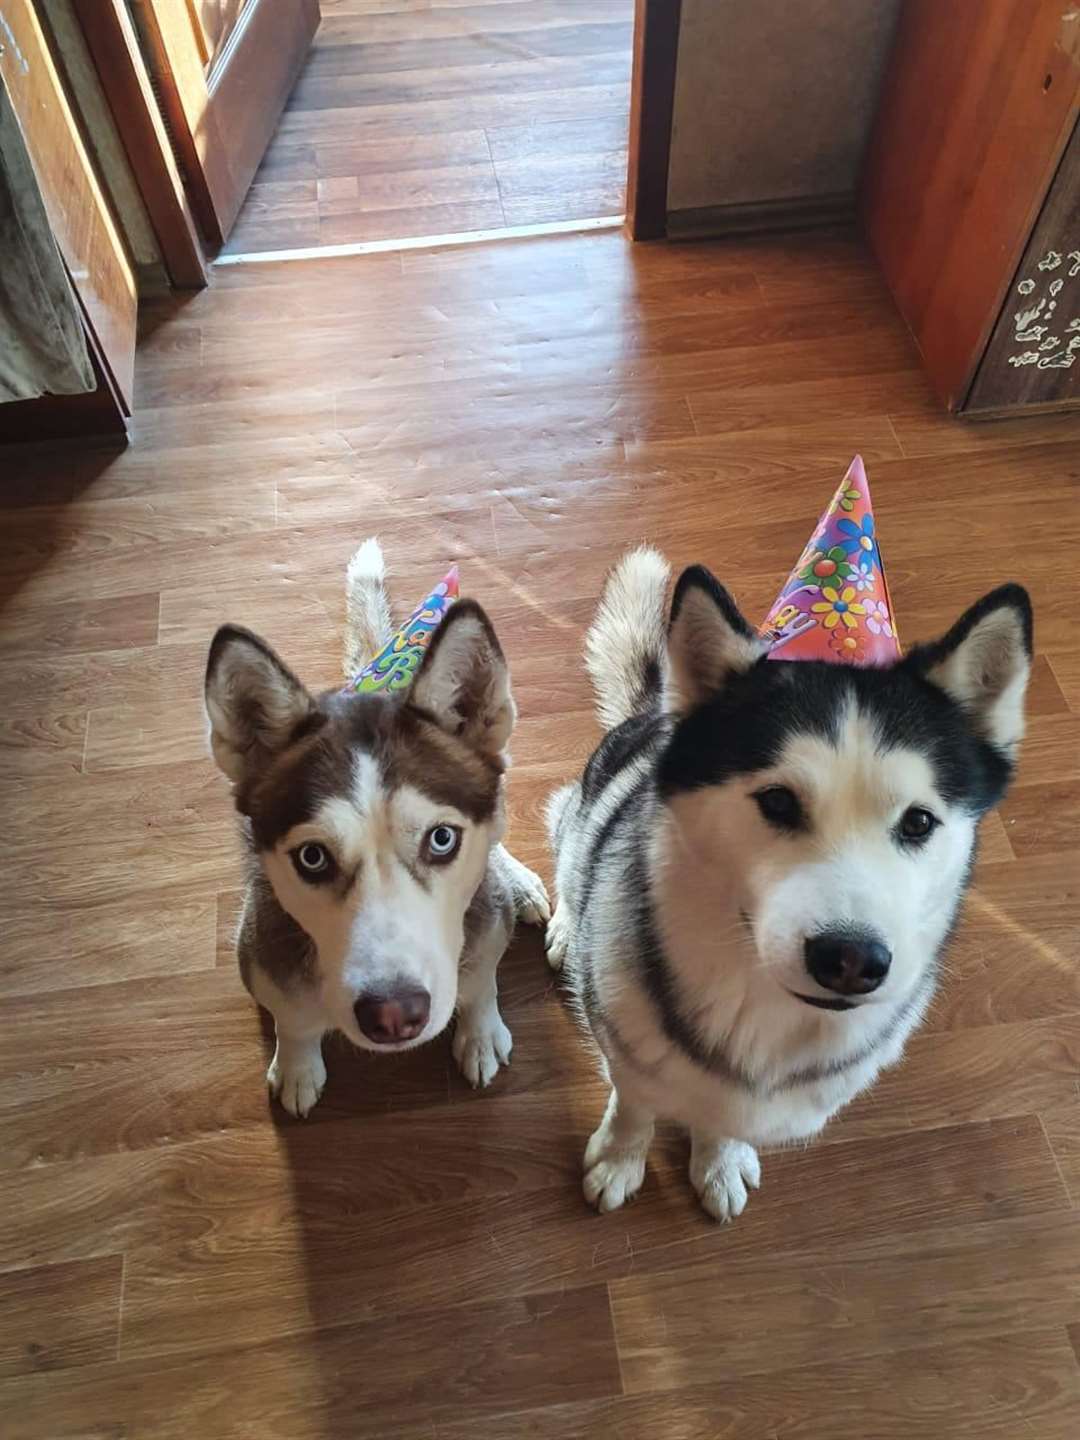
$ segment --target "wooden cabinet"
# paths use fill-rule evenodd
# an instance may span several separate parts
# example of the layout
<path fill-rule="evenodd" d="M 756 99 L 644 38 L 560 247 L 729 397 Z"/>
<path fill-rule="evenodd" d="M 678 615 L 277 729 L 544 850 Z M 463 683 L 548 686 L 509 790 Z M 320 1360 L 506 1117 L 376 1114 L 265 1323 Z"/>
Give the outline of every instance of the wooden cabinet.
<path fill-rule="evenodd" d="M 996 414 L 1015 410 L 1055 409 L 1080 401 L 1080 127 L 1079 123 L 1056 175 L 981 362 L 964 410 L 969 414 Z"/>
<path fill-rule="evenodd" d="M 1079 168 L 1074 135 L 1080 103 L 1080 7 L 1070 0 L 904 0 L 865 165 L 860 206 L 865 230 L 891 291 L 921 350 L 925 367 L 944 405 L 960 413 L 1012 413 L 1033 407 L 1062 406 L 1080 398 L 1080 364 L 1064 326 L 1067 287 L 1076 281 L 1065 269 L 1038 269 L 1051 250 L 1080 248 L 1076 227 Z M 1044 296 L 1055 302 L 1054 325 L 1040 337 L 1041 351 L 1018 338 L 1042 323 L 1015 323 Z M 1049 361 L 1051 338 L 1064 342 L 1065 354 Z"/>
<path fill-rule="evenodd" d="M 31 0 L 5 0 L 3 42 L 0 48 L 0 81 L 17 118 L 56 243 L 69 273 L 83 313 L 88 343 L 99 380 L 99 396 L 82 403 L 80 396 L 65 397 L 80 416 L 90 412 L 92 428 L 102 428 L 99 417 L 106 416 L 105 429 L 121 431 L 132 405 L 137 305 L 136 279 L 122 236 L 80 132 L 45 30 Z M 40 401 L 31 400 L 0 406 L 0 433 L 24 438 L 38 433 L 33 427 L 24 428 L 26 416 L 43 412 Z M 55 418 L 49 418 L 45 433 L 59 433 Z"/>

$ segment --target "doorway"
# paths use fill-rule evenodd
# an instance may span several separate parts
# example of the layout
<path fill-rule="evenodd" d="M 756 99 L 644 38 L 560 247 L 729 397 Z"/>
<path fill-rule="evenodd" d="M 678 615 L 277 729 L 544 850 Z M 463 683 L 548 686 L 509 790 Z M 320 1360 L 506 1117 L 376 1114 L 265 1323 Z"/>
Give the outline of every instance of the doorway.
<path fill-rule="evenodd" d="M 322 24 L 224 252 L 236 255 L 492 231 L 618 216 L 624 213 L 634 0 L 322 0 Z"/>

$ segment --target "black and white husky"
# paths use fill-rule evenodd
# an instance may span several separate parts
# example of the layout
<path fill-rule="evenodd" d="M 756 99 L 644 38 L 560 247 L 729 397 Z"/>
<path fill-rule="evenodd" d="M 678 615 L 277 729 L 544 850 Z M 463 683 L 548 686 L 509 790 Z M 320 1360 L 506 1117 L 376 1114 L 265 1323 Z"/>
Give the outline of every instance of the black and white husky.
<path fill-rule="evenodd" d="M 549 917 L 544 884 L 503 848 L 505 749 L 516 719 L 507 666 L 490 621 L 476 602 L 462 599 L 435 630 L 411 687 L 403 695 L 361 694 L 339 688 L 314 697 L 263 640 L 238 626 L 222 626 L 211 643 L 205 690 L 212 754 L 233 787 L 251 861 L 238 942 L 241 973 L 248 990 L 275 1017 L 277 1046 L 266 1080 L 289 1112 L 306 1117 L 327 1081 L 321 1041 L 327 1031 L 339 1030 L 358 1047 L 378 1051 L 412 1049 L 439 1034 L 458 1010 L 452 1051 L 467 1081 L 485 1086 L 509 1059 L 512 1038 L 497 1008 L 496 969 L 518 918 L 541 924 Z M 379 545 L 369 540 L 355 555 L 348 569 L 345 674 L 350 678 L 393 634 Z"/>
<path fill-rule="evenodd" d="M 941 639 L 887 668 L 764 660 L 762 643 L 713 576 L 698 566 L 681 574 L 665 626 L 668 567 L 660 555 L 646 548 L 627 555 L 610 578 L 587 642 L 586 659 L 607 733 L 579 781 L 551 796 L 548 823 L 556 859 L 557 906 L 548 930 L 548 958 L 565 971 L 613 1086 L 606 1112 L 585 1153 L 584 1195 L 602 1211 L 614 1210 L 640 1188 L 656 1117 L 678 1121 L 691 1132 L 690 1178 L 707 1213 L 723 1221 L 740 1213 L 761 1175 L 755 1147 L 812 1138 L 838 1110 L 898 1059 L 934 991 L 938 961 L 969 878 L 979 820 L 1005 793 L 1020 739 L 1032 647 L 1032 614 L 1025 590 L 1010 584 L 984 597 Z"/>

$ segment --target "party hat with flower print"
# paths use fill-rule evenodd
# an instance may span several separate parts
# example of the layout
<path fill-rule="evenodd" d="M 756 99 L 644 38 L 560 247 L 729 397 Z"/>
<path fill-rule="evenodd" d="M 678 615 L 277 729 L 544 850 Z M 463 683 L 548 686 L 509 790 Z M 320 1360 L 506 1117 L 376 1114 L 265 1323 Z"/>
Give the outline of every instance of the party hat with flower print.
<path fill-rule="evenodd" d="M 857 454 L 759 631 L 769 644 L 768 659 L 801 660 L 812 659 L 861 665 L 881 665 L 895 662 L 901 655 L 872 509 L 868 483 L 862 459 Z"/>
<path fill-rule="evenodd" d="M 367 693 L 379 691 L 396 692 L 406 689 L 414 677 L 431 636 L 459 595 L 459 574 L 455 564 L 416 609 L 401 628 L 346 686 L 347 690 Z"/>

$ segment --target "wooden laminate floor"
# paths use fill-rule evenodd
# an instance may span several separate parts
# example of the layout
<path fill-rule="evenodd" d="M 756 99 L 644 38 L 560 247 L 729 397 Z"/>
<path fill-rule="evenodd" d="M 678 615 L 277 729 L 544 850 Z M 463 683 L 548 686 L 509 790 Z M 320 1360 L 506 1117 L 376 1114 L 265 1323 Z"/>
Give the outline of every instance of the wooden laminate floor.
<path fill-rule="evenodd" d="M 1080 658 L 1073 568 L 1080 543 L 1080 420 L 1057 417 L 968 428 L 937 414 L 904 329 L 861 247 L 846 235 L 664 248 L 599 233 L 493 246 L 220 271 L 210 291 L 147 316 L 138 365 L 138 441 L 125 456 L 4 456 L 0 706 L 4 864 L 0 1036 L 0 1428 L 6 1440 L 374 1440 L 594 1440 L 1074 1440 L 1080 1429 Z M 704 559 L 731 585 L 750 616 L 762 614 L 856 447 L 867 461 L 904 638 L 935 635 L 984 589 L 1013 576 L 1030 585 L 1038 618 L 1038 654 L 1019 784 L 992 820 L 940 999 L 905 1061 L 810 1148 L 766 1156 L 763 1188 L 732 1227 L 708 1223 L 689 1192 L 680 1137 L 663 1134 L 639 1202 L 606 1219 L 588 1212 L 579 1193 L 579 1158 L 605 1094 L 531 933 L 503 963 L 504 1012 L 516 1038 L 512 1066 L 487 1093 L 473 1095 L 453 1070 L 447 1041 L 382 1062 L 334 1047 L 326 1096 L 306 1124 L 269 1107 L 263 1087 L 268 1037 L 236 974 L 230 943 L 240 872 L 228 794 L 205 754 L 200 680 L 210 633 L 226 617 L 259 628 L 313 684 L 337 679 L 344 561 L 361 536 L 381 534 L 405 605 L 453 558 L 493 616 L 511 660 L 520 715 L 510 787 L 516 853 L 549 873 L 539 815 L 546 791 L 569 776 L 597 736 L 578 649 L 606 567 L 624 546 L 647 535 L 680 563 Z"/>
<path fill-rule="evenodd" d="M 624 206 L 633 0 L 322 0 L 323 21 L 306 64 L 225 250 L 238 253 L 448 234 L 621 214 Z"/>

